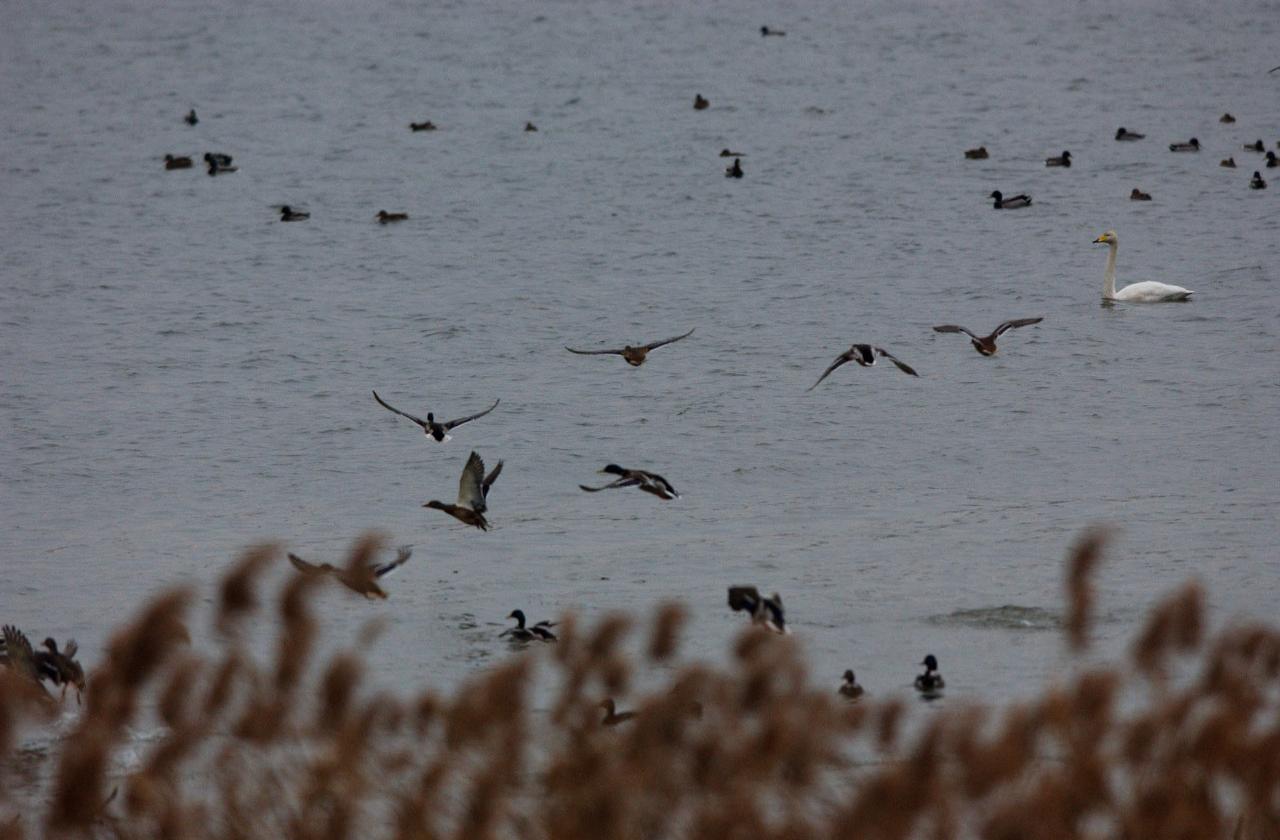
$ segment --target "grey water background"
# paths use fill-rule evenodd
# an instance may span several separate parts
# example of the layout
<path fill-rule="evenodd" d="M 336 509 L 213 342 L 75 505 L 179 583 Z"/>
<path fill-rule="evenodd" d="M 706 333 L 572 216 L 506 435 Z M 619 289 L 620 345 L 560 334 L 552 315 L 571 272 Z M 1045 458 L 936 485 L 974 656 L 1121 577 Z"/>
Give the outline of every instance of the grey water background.
<path fill-rule="evenodd" d="M 924 653 L 937 654 L 952 697 L 1019 697 L 1068 667 L 1058 629 L 1065 552 L 1086 524 L 1120 526 L 1099 579 L 1101 653 L 1119 657 L 1151 602 L 1191 576 L 1207 583 L 1215 623 L 1275 617 L 1280 363 L 1276 342 L 1280 183 L 1256 193 L 1245 185 L 1262 160 L 1242 143 L 1280 140 L 1280 6 L 1234 2 L 1206 17 L 1197 3 L 590 3 L 70 2 L 6 5 L 0 44 L 0 416 L 0 618 L 37 636 L 77 637 L 92 667 L 110 630 L 151 591 L 189 581 L 209 585 L 247 544 L 273 538 L 312 560 L 340 562 L 355 536 L 372 528 L 416 549 L 379 604 L 327 590 L 321 608 L 334 637 L 347 641 L 367 617 L 388 619 L 366 662 L 379 681 L 446 688 L 514 652 L 494 638 L 515 606 L 537 619 L 572 610 L 589 618 L 681 598 L 692 610 L 684 653 L 718 661 L 745 618 L 727 611 L 724 587 L 741 582 L 780 592 L 819 681 L 851 667 L 873 694 L 906 691 Z M 490 533 L 465 528 L 421 502 L 452 497 L 469 450 L 507 465 L 490 498 Z M 1106 251 L 1090 241 L 1109 227 L 1120 232 L 1119 284 L 1154 278 L 1196 290 L 1191 304 L 1106 307 L 1099 302 Z M 608 461 L 663 472 L 685 496 L 670 504 L 634 491 L 582 494 Z M 498 410 L 437 445 L 371 400 L 371 388 L 405 410 L 455 418 L 502 398 Z M 882 344 L 922 374 L 847 365 L 809 394 L 804 389 L 853 341 Z M 994 359 L 929 326 L 950 321 L 987 331 L 1006 318 L 1037 315 L 1045 322 L 1005 335 Z M 563 351 L 665 338 L 695 327 L 689 340 L 655 351 L 643 367 Z M 232 153 L 238 174 L 162 170 L 163 154 Z M 994 212 L 990 190 L 1034 195 L 1030 210 Z M 743 180 L 724 179 L 721 147 L 745 151 Z M 281 225 L 274 204 L 305 205 L 310 221 Z M 1165 144 L 1194 136 L 1204 152 L 1170 155 Z M 375 225 L 378 209 L 411 213 L 403 225 Z M 1042 159 L 1066 148 L 1076 165 L 1046 170 Z M 1148 135 L 1138 144 L 1111 140 L 1119 125 Z M 962 150 L 982 143 L 992 159 L 966 162 Z M 411 134 L 407 123 L 427 119 L 441 130 Z M 787 30 L 786 38 L 760 38 L 761 23 Z M 1134 186 L 1154 194 L 1152 203 L 1129 202 Z"/>

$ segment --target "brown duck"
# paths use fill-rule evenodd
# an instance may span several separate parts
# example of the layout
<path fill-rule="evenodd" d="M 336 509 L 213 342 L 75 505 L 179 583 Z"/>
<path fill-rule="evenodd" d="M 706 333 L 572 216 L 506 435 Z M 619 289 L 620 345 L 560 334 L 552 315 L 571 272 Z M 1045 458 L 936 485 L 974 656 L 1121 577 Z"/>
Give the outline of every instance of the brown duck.
<path fill-rule="evenodd" d="M 412 549 L 409 545 L 398 548 L 396 559 L 387 562 L 370 564 L 358 553 L 353 556 L 347 567 L 340 568 L 327 563 L 316 564 L 306 561 L 291 552 L 287 556 L 291 563 L 299 572 L 309 575 L 330 575 L 347 588 L 370 599 L 374 598 L 387 599 L 387 594 L 377 581 L 404 564 L 412 556 Z"/>
<path fill-rule="evenodd" d="M 958 325 L 939 325 L 933 327 L 934 331 L 942 333 L 958 333 L 962 332 L 968 335 L 975 350 L 985 356 L 992 356 L 997 352 L 996 339 L 1007 330 L 1035 324 L 1042 321 L 1044 317 L 1036 317 L 1006 321 L 998 326 L 990 335 L 983 337 L 978 336 L 966 328 Z"/>
<path fill-rule="evenodd" d="M 449 504 L 434 500 L 429 501 L 422 506 L 443 511 L 465 524 L 484 530 L 488 530 L 488 523 L 483 514 L 487 509 L 486 499 L 490 488 L 501 472 L 503 465 L 502 460 L 486 477 L 484 462 L 478 454 L 473 450 L 462 472 L 459 484 L 459 491 L 456 504 Z"/>
<path fill-rule="evenodd" d="M 628 345 L 621 349 L 587 350 L 580 350 L 566 346 L 565 349 L 575 354 L 594 355 L 612 354 L 621 356 L 629 365 L 638 367 L 644 363 L 649 352 L 662 346 L 684 339 L 694 332 L 695 327 L 685 334 L 639 346 Z"/>

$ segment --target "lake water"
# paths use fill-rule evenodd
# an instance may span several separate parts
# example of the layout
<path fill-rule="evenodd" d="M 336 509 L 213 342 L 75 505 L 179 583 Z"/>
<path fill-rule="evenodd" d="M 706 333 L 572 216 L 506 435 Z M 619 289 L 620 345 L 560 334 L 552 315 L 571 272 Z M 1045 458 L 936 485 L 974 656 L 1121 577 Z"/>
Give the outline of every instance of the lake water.
<path fill-rule="evenodd" d="M 327 591 L 323 609 L 338 640 L 374 615 L 390 622 L 369 663 L 379 680 L 446 687 L 511 652 L 495 638 L 508 612 L 601 614 L 681 598 L 693 608 L 686 653 L 717 660 L 745 620 L 724 605 L 729 583 L 781 592 L 819 680 L 853 667 L 871 693 L 906 691 L 924 653 L 937 654 L 952 697 L 1019 697 L 1061 670 L 1062 557 L 1088 523 L 1120 526 L 1100 576 L 1100 651 L 1119 656 L 1152 601 L 1190 576 L 1208 583 L 1215 622 L 1275 615 L 1280 420 L 1280 169 L 1267 191 L 1246 188 L 1262 157 L 1241 144 L 1280 141 L 1280 20 L 1275 3 L 1133 3 L 641 4 L 567 3 L 69 3 L 9 5 L 0 41 L 1 279 L 0 617 L 37 636 L 77 637 L 92 667 L 110 628 L 156 588 L 211 580 L 248 543 L 275 538 L 309 559 L 339 562 L 358 533 L 375 528 L 416 550 L 383 604 Z M 470 449 L 506 466 L 490 497 L 491 532 L 470 530 L 421 503 L 451 498 Z M 1190 304 L 1101 306 L 1105 248 L 1090 242 L 1110 227 L 1120 232 L 1119 284 L 1153 278 L 1195 289 Z M 684 495 L 669 504 L 637 491 L 580 492 L 609 461 L 662 472 Z M 372 401 L 373 388 L 395 406 L 450 418 L 502 404 L 440 445 Z M 1043 323 L 1006 334 L 992 359 L 929 327 L 950 321 L 986 331 L 1008 317 L 1044 316 Z M 921 373 L 846 365 L 811 393 L 805 390 L 851 342 L 881 344 Z M 617 357 L 565 353 L 666 337 L 697 329 L 634 370 Z M 163 171 L 163 154 L 231 153 L 239 172 Z M 1034 195 L 1031 209 L 994 212 L 991 190 Z M 743 180 L 723 178 L 722 147 L 745 152 Z M 310 221 L 279 224 L 276 204 L 306 207 Z M 1194 135 L 1205 151 L 1171 155 L 1165 145 Z M 411 213 L 405 224 L 377 226 L 378 209 Z M 1066 148 L 1075 166 L 1049 170 L 1042 160 Z M 982 143 L 991 160 L 965 161 L 962 150 Z M 407 123 L 429 119 L 439 131 L 411 133 Z M 1148 139 L 1115 143 L 1119 125 Z"/>

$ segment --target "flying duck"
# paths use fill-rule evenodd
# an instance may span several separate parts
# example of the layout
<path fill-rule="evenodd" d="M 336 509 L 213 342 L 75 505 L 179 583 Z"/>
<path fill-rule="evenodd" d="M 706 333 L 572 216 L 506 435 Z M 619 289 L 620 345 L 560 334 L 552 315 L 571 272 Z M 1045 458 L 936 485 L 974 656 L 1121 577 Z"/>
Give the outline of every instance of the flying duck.
<path fill-rule="evenodd" d="M 769 598 L 762 597 L 755 586 L 730 586 L 728 590 L 728 604 L 733 611 L 747 611 L 753 622 L 772 632 L 783 634 L 787 632 L 782 602 L 779 594 L 775 593 Z"/>
<path fill-rule="evenodd" d="M 1220 167 L 1231 168 L 1236 168 L 1236 164 L 1233 157 L 1230 157 L 1221 161 L 1220 162 Z"/>
<path fill-rule="evenodd" d="M 1275 168 L 1280 165 L 1280 159 L 1278 159 L 1274 151 L 1266 151 L 1266 158 L 1267 162 L 1265 167 L 1270 168 Z"/>
<path fill-rule="evenodd" d="M 1224 113 L 1219 120 L 1220 123 L 1225 123 L 1227 124 L 1236 122 L 1236 119 L 1229 113 Z"/>
<path fill-rule="evenodd" d="M 1043 317 L 1010 320 L 1002 323 L 990 335 L 983 337 L 978 336 L 966 328 L 958 325 L 942 325 L 934 326 L 933 330 L 940 333 L 965 333 L 970 337 L 972 346 L 982 355 L 991 356 L 997 352 L 996 339 L 1007 330 L 1035 324 L 1042 321 Z"/>
<path fill-rule="evenodd" d="M 311 214 L 307 211 L 295 210 L 289 205 L 280 206 L 281 222 L 295 222 L 309 219 Z"/>
<path fill-rule="evenodd" d="M 946 686 L 941 674 L 937 672 L 938 664 L 936 658 L 929 653 L 920 664 L 926 668 L 925 673 L 916 676 L 914 683 L 915 688 L 926 695 L 935 695 Z"/>
<path fill-rule="evenodd" d="M 488 523 L 483 514 L 487 509 L 486 499 L 490 488 L 499 475 L 503 467 L 502 460 L 486 477 L 483 459 L 473 450 L 461 474 L 457 504 L 449 504 L 434 500 L 428 501 L 423 507 L 441 510 L 467 525 L 483 530 L 488 530 Z"/>
<path fill-rule="evenodd" d="M 1197 138 L 1193 137 L 1187 142 L 1176 142 L 1169 145 L 1170 152 L 1197 152 L 1201 149 Z"/>
<path fill-rule="evenodd" d="M 605 711 L 605 715 L 601 722 L 605 726 L 614 726 L 623 722 L 636 718 L 636 713 L 631 711 L 619 712 L 616 711 L 615 703 L 612 698 L 606 698 L 598 706 Z"/>
<path fill-rule="evenodd" d="M 649 352 L 660 347 L 683 339 L 691 335 L 696 327 L 685 334 L 639 346 L 626 345 L 621 349 L 591 350 L 579 350 L 566 346 L 565 349 L 575 354 L 594 355 L 613 354 L 622 356 L 629 365 L 637 367 L 643 364 Z"/>
<path fill-rule="evenodd" d="M 525 126 L 523 130 L 526 132 L 534 132 L 538 131 L 537 127 L 530 121 L 527 121 Z"/>
<path fill-rule="evenodd" d="M 1130 199 L 1134 201 L 1152 201 L 1152 196 L 1148 193 L 1142 192 L 1140 189 L 1135 187 L 1131 192 Z"/>
<path fill-rule="evenodd" d="M 966 159 L 983 160 L 989 158 L 989 154 L 984 145 L 973 149 L 966 150 L 964 154 Z"/>
<path fill-rule="evenodd" d="M 74 658 L 78 650 L 78 643 L 73 639 L 67 640 L 60 652 L 54 638 L 47 638 L 42 642 L 46 650 L 35 652 L 35 658 L 43 676 L 55 684 L 62 686 L 61 697 L 65 697 L 68 687 L 75 687 L 77 694 L 77 703 L 81 701 L 83 691 L 86 684 L 83 668 Z"/>
<path fill-rule="evenodd" d="M 554 622 L 544 620 L 526 629 L 526 617 L 522 610 L 516 609 L 506 617 L 517 620 L 517 626 L 504 630 L 498 638 L 509 638 L 514 641 L 523 642 L 535 641 L 554 642 L 557 638 L 550 628 L 554 626 Z"/>
<path fill-rule="evenodd" d="M 1061 156 L 1047 158 L 1044 164 L 1048 167 L 1071 167 L 1071 155 L 1069 151 L 1063 151 Z"/>
<path fill-rule="evenodd" d="M 709 100 L 706 99 L 699 94 L 696 94 L 693 106 L 695 110 L 703 110 L 709 107 Z"/>
<path fill-rule="evenodd" d="M 1001 192 L 997 190 L 992 192 L 989 197 L 994 199 L 994 209 L 1014 209 L 1026 207 L 1032 205 L 1032 200 L 1030 196 L 1025 194 L 1020 194 L 1005 198 Z"/>
<path fill-rule="evenodd" d="M 167 153 L 164 157 L 165 169 L 170 170 L 185 169 L 192 168 L 193 164 L 192 158 L 188 156 L 175 156 Z"/>
<path fill-rule="evenodd" d="M 723 148 L 718 156 L 723 157 L 744 157 L 745 153 L 735 152 L 727 148 Z"/>
<path fill-rule="evenodd" d="M 579 485 L 582 490 L 589 492 L 597 492 L 609 489 L 631 487 L 637 487 L 664 500 L 680 498 L 680 495 L 666 479 L 658 474 L 642 470 L 623 468 L 616 464 L 610 463 L 599 472 L 619 476 L 616 480 L 604 486 L 594 487 Z"/>
<path fill-rule="evenodd" d="M 384 225 L 390 223 L 398 222 L 408 220 L 409 215 L 403 212 L 389 213 L 384 210 L 380 210 L 376 217 L 379 223 Z"/>
<path fill-rule="evenodd" d="M 410 127 L 412 132 L 427 131 L 435 131 L 437 128 L 435 124 L 429 120 L 421 123 L 410 123 Z"/>
<path fill-rule="evenodd" d="M 215 160 L 207 160 L 207 173 L 210 177 L 222 174 L 231 173 L 238 171 L 238 167 L 219 163 Z"/>
<path fill-rule="evenodd" d="M 849 700 L 857 700 L 864 694 L 864 690 L 862 686 L 857 684 L 854 671 L 850 669 L 845 671 L 843 677 L 843 681 L 838 690 L 839 695 Z"/>
<path fill-rule="evenodd" d="M 1259 139 L 1252 144 L 1244 144 L 1243 149 L 1248 151 L 1263 152 L 1265 148 L 1263 141 Z"/>
<path fill-rule="evenodd" d="M 370 599 L 376 598 L 387 599 L 388 595 L 380 586 L 377 581 L 401 566 L 412 556 L 412 546 L 398 547 L 396 559 L 390 561 L 365 565 L 358 564 L 340 568 L 327 563 L 313 564 L 292 553 L 287 555 L 290 562 L 299 572 L 309 575 L 330 575 L 349 589 Z"/>
<path fill-rule="evenodd" d="M 232 156 L 220 153 L 214 153 L 208 152 L 203 155 L 203 159 L 207 164 L 212 163 L 222 167 L 230 166 L 232 163 Z"/>
<path fill-rule="evenodd" d="M 737 178 L 743 178 L 743 170 L 740 163 L 740 158 L 734 158 L 733 164 L 729 167 L 726 167 L 725 173 L 726 177 Z"/>
<path fill-rule="evenodd" d="M 434 414 L 429 412 L 426 421 L 398 409 L 386 403 L 373 391 L 374 398 L 380 405 L 392 412 L 408 419 L 420 426 L 426 435 L 439 442 L 449 441 L 452 437 L 447 433 L 452 429 L 460 425 L 482 417 L 491 412 L 500 403 L 500 399 L 496 399 L 494 404 L 487 409 L 475 414 L 463 417 L 443 423 L 439 423 L 434 420 Z"/>
<path fill-rule="evenodd" d="M 193 107 L 183 119 L 185 123 L 191 126 L 198 124 L 199 120 Z"/>
<path fill-rule="evenodd" d="M 1114 139 L 1117 141 L 1137 141 L 1145 138 L 1145 134 L 1127 131 L 1125 127 L 1120 127 L 1117 131 Z"/>
<path fill-rule="evenodd" d="M 762 37 L 777 36 L 785 36 L 786 32 L 784 31 L 773 29 L 767 26 L 761 26 L 760 29 Z"/>
<path fill-rule="evenodd" d="M 892 355 L 882 348 L 866 344 L 853 344 L 849 350 L 837 357 L 812 386 L 808 388 L 806 392 L 814 389 L 832 372 L 843 365 L 851 361 L 855 362 L 864 367 L 874 366 L 877 356 L 885 358 L 892 362 L 896 367 L 905 373 L 914 376 L 918 376 L 917 372 L 912 368 Z"/>
<path fill-rule="evenodd" d="M 1259 190 L 1267 188 L 1267 184 L 1261 175 L 1259 171 L 1255 171 L 1249 185 L 1251 189 Z"/>

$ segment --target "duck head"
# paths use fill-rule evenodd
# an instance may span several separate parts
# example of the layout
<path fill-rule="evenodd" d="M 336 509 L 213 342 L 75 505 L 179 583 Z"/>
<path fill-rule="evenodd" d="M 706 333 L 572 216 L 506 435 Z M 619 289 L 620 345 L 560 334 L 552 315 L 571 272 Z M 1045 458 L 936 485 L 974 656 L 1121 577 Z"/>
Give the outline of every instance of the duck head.
<path fill-rule="evenodd" d="M 845 671 L 843 675 L 843 679 L 847 684 L 852 684 L 856 681 L 854 672 L 850 669 Z"/>
<path fill-rule="evenodd" d="M 520 628 L 524 628 L 526 623 L 526 617 L 522 610 L 516 609 L 511 612 L 507 617 L 509 619 L 513 619 L 517 621 L 517 626 Z"/>
<path fill-rule="evenodd" d="M 1003 198 L 1002 192 L 998 190 L 991 192 L 989 197 L 997 201 L 1001 201 Z"/>
<path fill-rule="evenodd" d="M 600 471 L 601 473 L 619 475 L 624 475 L 625 473 L 623 468 L 616 464 L 610 463 Z"/>
<path fill-rule="evenodd" d="M 928 654 L 920 664 L 926 668 L 926 672 L 938 671 L 938 663 L 934 655 Z"/>

